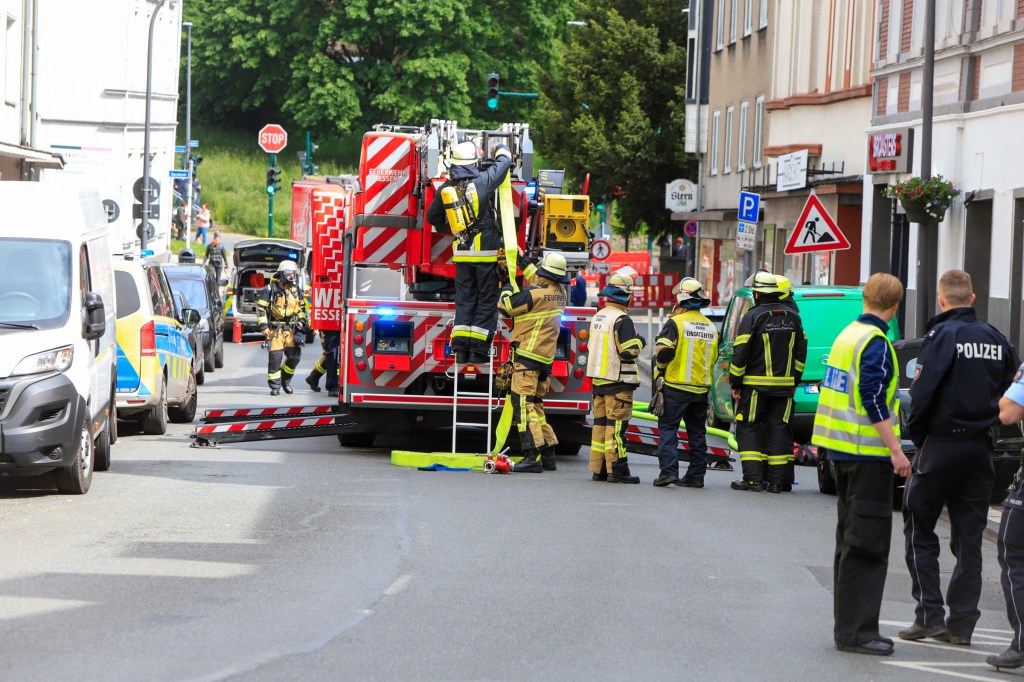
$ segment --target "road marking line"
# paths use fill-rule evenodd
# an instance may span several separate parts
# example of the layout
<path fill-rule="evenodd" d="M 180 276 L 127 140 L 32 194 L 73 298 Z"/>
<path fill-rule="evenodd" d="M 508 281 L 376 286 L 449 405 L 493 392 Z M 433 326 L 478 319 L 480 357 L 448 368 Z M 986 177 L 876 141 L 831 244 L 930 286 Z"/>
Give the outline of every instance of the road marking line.
<path fill-rule="evenodd" d="M 413 579 L 413 574 L 402 574 L 382 593 L 386 596 L 394 596 L 400 593 L 410 585 Z"/>
<path fill-rule="evenodd" d="M 943 668 L 958 667 L 983 667 L 979 664 L 973 663 L 938 663 L 923 661 L 913 662 L 896 662 L 882 661 L 883 665 L 898 667 L 919 671 L 933 673 L 946 676 L 988 682 L 1003 682 L 1006 678 L 1005 676 L 995 677 L 984 676 L 947 670 Z M 985 667 L 992 671 L 987 665 Z"/>
<path fill-rule="evenodd" d="M 0 621 L 50 614 L 71 609 L 98 604 L 99 602 L 80 600 L 33 597 L 7 596 L 0 596 Z"/>

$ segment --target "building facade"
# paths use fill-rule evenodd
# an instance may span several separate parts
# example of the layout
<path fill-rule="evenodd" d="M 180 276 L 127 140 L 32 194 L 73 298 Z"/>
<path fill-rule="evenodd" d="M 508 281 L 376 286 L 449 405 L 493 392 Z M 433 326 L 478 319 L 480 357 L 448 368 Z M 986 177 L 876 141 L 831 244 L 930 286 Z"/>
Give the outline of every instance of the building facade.
<path fill-rule="evenodd" d="M 1019 161 L 1024 153 L 1024 14 L 1024 3 L 1019 0 L 936 0 L 933 133 L 931 172 L 951 179 L 964 192 L 937 226 L 908 225 L 899 203 L 884 197 L 884 186 L 920 171 L 924 49 L 924 3 L 920 0 L 876 0 L 877 31 L 871 125 L 865 137 L 865 147 L 872 140 L 899 140 L 904 159 L 886 164 L 864 177 L 862 276 L 877 270 L 891 270 L 902 277 L 908 287 L 904 326 L 909 337 L 922 335 L 926 318 L 936 311 L 936 279 L 948 268 L 962 268 L 972 274 L 979 316 L 1000 329 L 1020 348 L 1023 337 L 1021 309 L 1024 250 L 1024 170 Z"/>
<path fill-rule="evenodd" d="M 716 304 L 725 304 L 747 277 L 764 263 L 764 237 L 758 234 L 754 250 L 737 249 L 737 214 L 740 190 L 749 171 L 758 172 L 766 162 L 763 152 L 768 128 L 765 106 L 770 91 L 773 30 L 773 3 L 769 0 L 710 0 L 702 3 L 691 3 L 691 54 L 699 54 L 704 62 L 691 65 L 690 75 L 699 74 L 708 79 L 706 114 L 702 115 L 697 101 L 693 106 L 694 121 L 687 123 L 701 133 L 693 148 L 700 156 L 699 201 L 701 210 L 689 217 L 698 221 L 697 275 Z M 694 16 L 698 8 L 705 18 L 710 14 L 710 30 L 694 31 L 703 25 L 701 16 Z M 707 42 L 695 51 L 693 37 Z"/>
<path fill-rule="evenodd" d="M 772 14 L 774 23 L 770 95 L 764 106 L 770 126 L 763 156 L 771 161 L 759 172 L 749 172 L 744 188 L 761 193 L 764 216 L 764 261 L 769 270 L 785 273 L 793 283 L 857 285 L 861 280 L 862 183 L 866 165 L 863 133 L 871 118 L 871 74 L 874 19 L 872 3 L 855 0 L 774 0 Z M 825 233 L 801 233 L 798 220 L 810 193 L 815 193 L 841 232 L 851 248 L 844 250 L 823 250 L 791 255 L 783 253 L 792 236 L 799 246 L 811 248 L 819 237 L 821 248 L 834 243 Z"/>

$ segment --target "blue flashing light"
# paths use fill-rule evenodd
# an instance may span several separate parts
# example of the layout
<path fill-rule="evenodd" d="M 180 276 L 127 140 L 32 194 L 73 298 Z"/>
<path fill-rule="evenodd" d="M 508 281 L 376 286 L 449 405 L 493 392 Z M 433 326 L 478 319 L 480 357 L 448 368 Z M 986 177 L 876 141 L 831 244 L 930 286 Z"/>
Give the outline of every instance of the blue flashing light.
<path fill-rule="evenodd" d="M 288 254 L 289 259 L 295 260 L 296 258 L 297 260 L 298 254 L 297 253 L 292 252 Z"/>
<path fill-rule="evenodd" d="M 571 322 L 572 320 L 571 316 L 565 315 L 563 314 L 561 317 L 561 322 L 564 323 Z"/>
<path fill-rule="evenodd" d="M 382 317 L 393 317 L 397 314 L 395 309 L 390 307 L 386 308 L 382 308 L 378 309 L 378 315 Z"/>
<path fill-rule="evenodd" d="M 148 249 L 140 251 L 140 255 L 143 257 L 148 257 L 153 256 L 155 252 L 152 250 Z"/>

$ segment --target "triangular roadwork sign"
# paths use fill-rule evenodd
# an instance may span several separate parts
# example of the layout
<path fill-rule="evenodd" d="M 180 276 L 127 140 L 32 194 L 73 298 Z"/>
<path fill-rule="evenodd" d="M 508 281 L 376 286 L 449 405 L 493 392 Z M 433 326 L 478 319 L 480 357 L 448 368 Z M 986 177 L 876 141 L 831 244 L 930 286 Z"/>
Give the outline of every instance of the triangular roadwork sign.
<path fill-rule="evenodd" d="M 837 224 L 827 211 L 821 201 L 815 194 L 811 194 L 808 199 L 802 211 L 785 249 L 785 254 L 796 254 L 821 251 L 845 250 L 850 248 L 850 243 L 840 230 Z"/>

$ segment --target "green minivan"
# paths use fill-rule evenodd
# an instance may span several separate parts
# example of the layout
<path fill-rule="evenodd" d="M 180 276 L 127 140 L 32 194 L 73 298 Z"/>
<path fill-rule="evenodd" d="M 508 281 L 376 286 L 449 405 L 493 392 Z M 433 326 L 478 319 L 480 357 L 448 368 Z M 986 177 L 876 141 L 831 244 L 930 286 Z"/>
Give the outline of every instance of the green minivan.
<path fill-rule="evenodd" d="M 791 422 L 794 438 L 798 443 L 806 443 L 810 441 L 817 404 L 819 383 L 823 379 L 831 346 L 842 330 L 863 312 L 861 287 L 841 286 L 801 286 L 793 288 L 793 298 L 797 304 L 808 341 L 807 356 L 801 382 L 796 390 L 794 412 Z M 722 328 L 718 362 L 714 370 L 709 399 L 708 423 L 712 426 L 726 427 L 734 421 L 733 406 L 729 381 L 729 370 L 736 335 L 741 319 L 754 304 L 752 288 L 740 288 L 731 299 Z M 895 320 L 890 323 L 889 338 L 896 341 L 899 337 L 899 330 Z"/>

